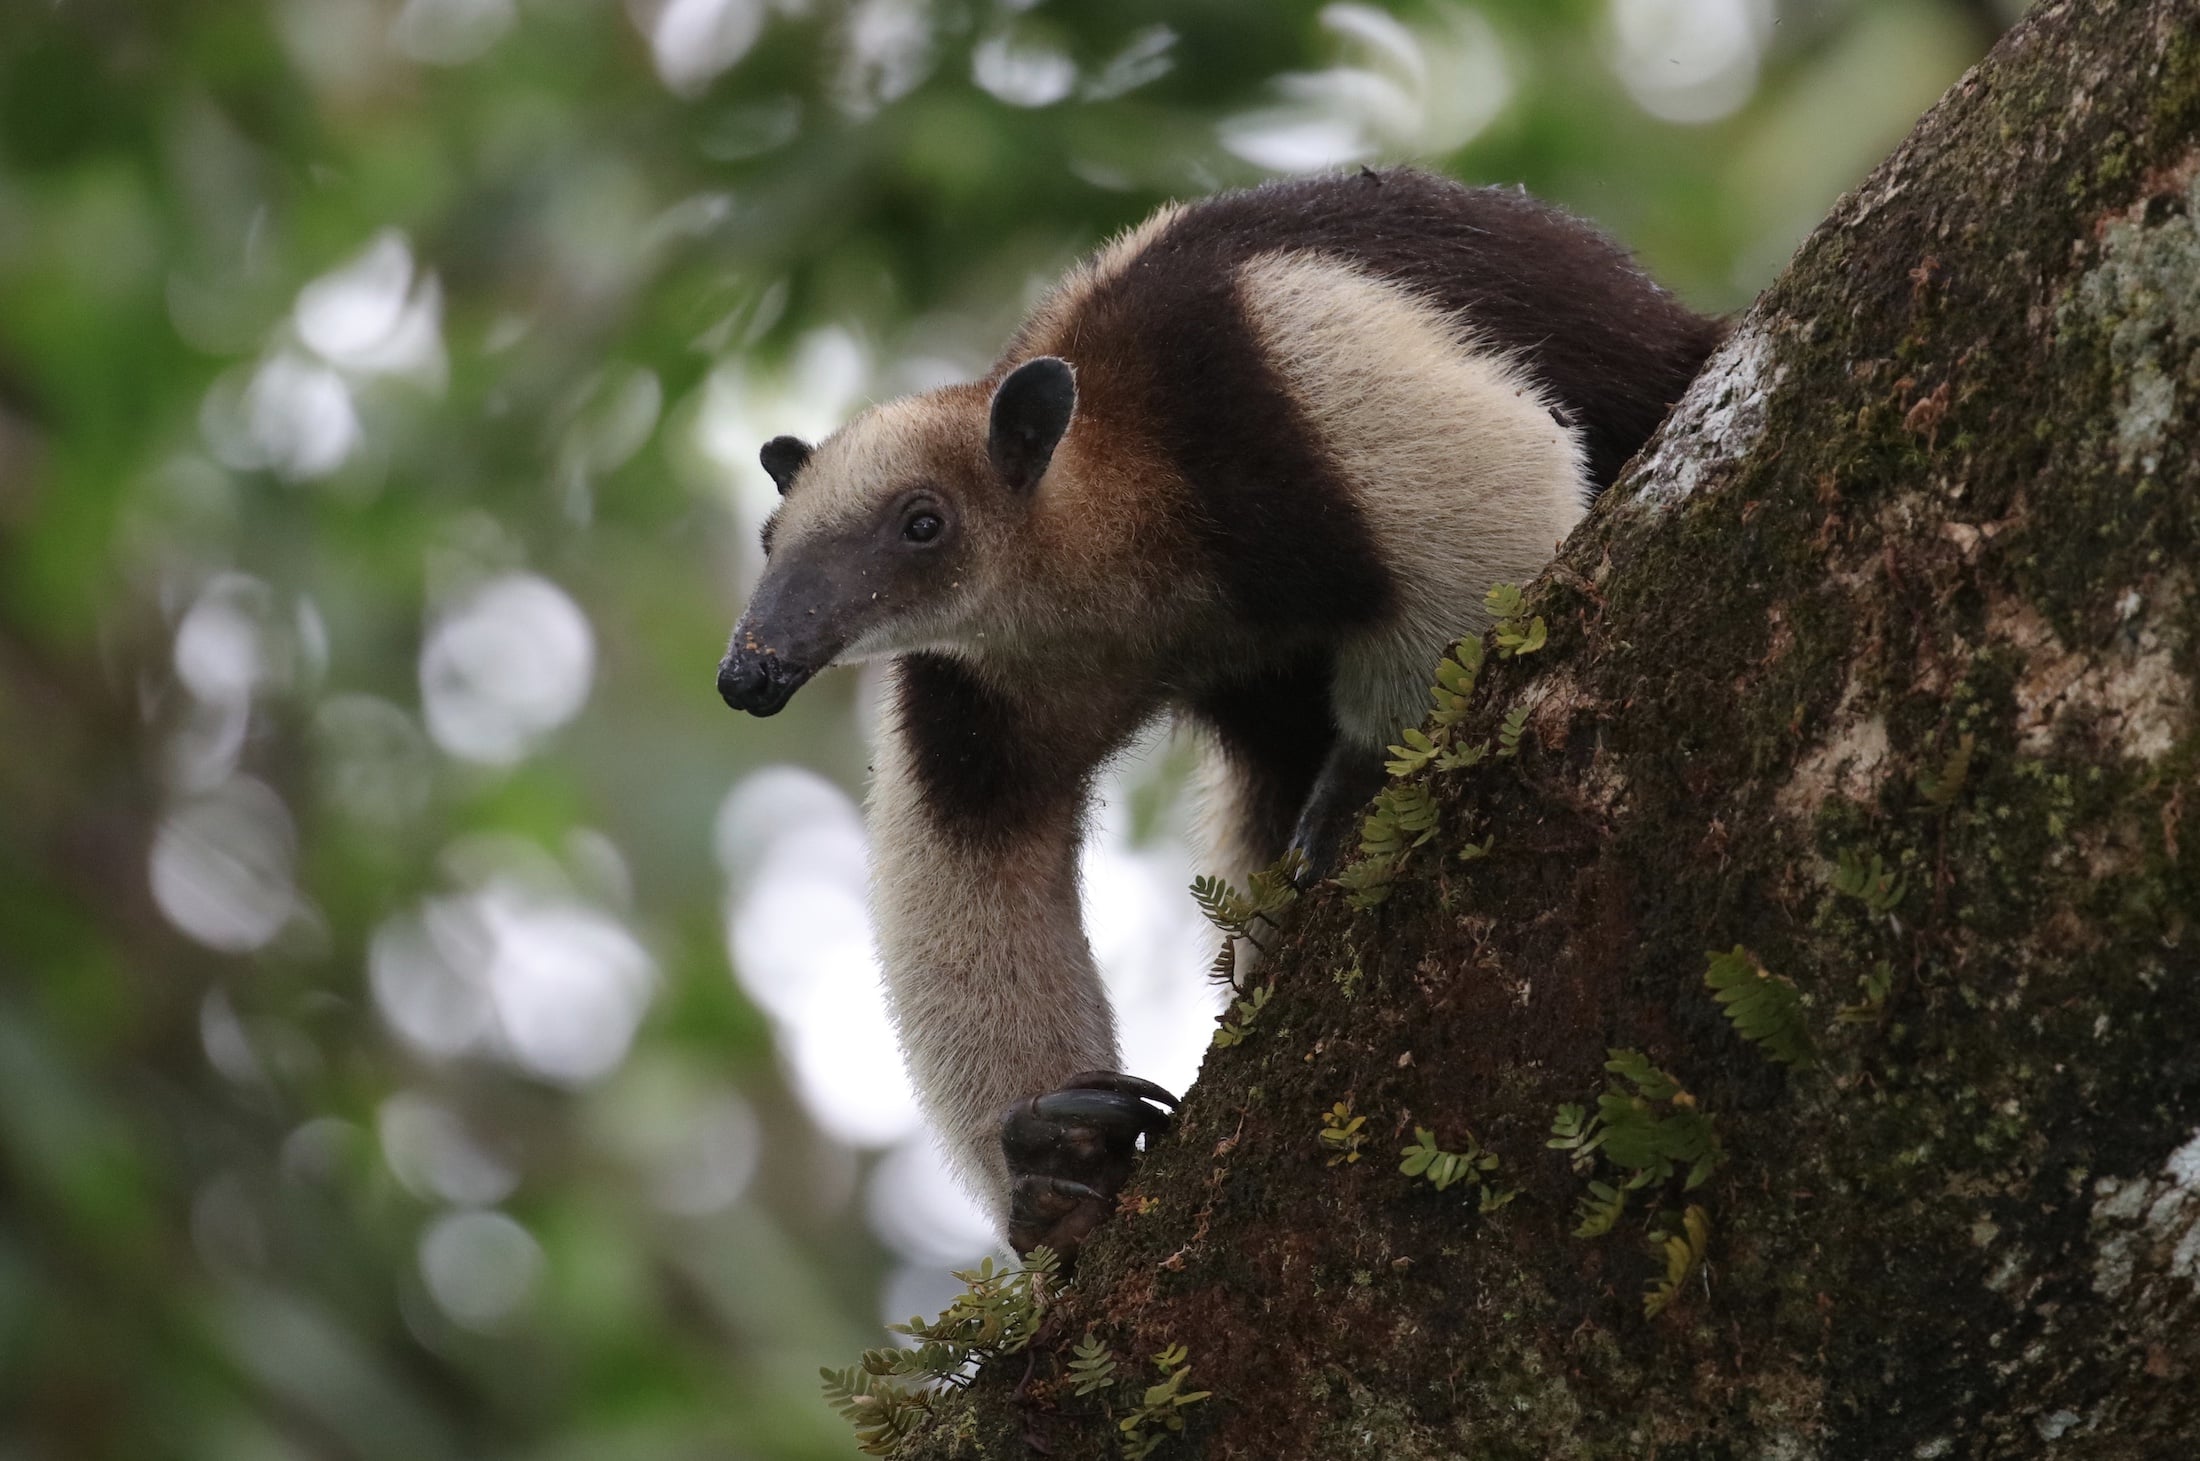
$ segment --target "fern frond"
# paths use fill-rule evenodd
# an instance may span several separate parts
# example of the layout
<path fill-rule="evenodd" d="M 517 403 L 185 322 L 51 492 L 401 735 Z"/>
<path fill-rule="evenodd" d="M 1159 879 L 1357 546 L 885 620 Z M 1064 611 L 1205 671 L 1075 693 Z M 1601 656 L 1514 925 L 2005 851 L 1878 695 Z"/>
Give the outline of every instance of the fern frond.
<path fill-rule="evenodd" d="M 1625 1192 L 1601 1181 L 1590 1182 L 1588 1193 L 1577 1200 L 1578 1223 L 1573 1232 L 1573 1236 L 1585 1238 L 1601 1236 L 1609 1232 L 1624 1212 L 1626 1205 Z"/>
<path fill-rule="evenodd" d="M 1525 726 L 1530 710 L 1527 705 L 1518 705 L 1507 714 L 1499 730 L 1497 755 L 1502 758 L 1516 756 L 1519 750 Z"/>
<path fill-rule="evenodd" d="M 1805 1018 L 1801 996 L 1793 982 L 1768 972 L 1739 943 L 1729 954 L 1710 953 L 1705 981 L 1739 1035 L 1761 1046 L 1774 1059 L 1795 1068 L 1809 1068 L 1818 1058 Z"/>
<path fill-rule="evenodd" d="M 1702 1264 L 1708 1247 L 1709 1223 L 1708 1213 L 1701 1205 L 1691 1204 L 1683 1215 L 1683 1233 L 1666 1236 L 1652 1246 L 1653 1256 L 1662 1256 L 1665 1266 L 1664 1277 L 1650 1282 L 1644 1297 L 1643 1312 L 1646 1319 L 1655 1318 L 1674 1302 L 1686 1281 Z"/>
<path fill-rule="evenodd" d="M 1975 734 L 1963 733 L 1937 773 L 1922 771 L 1917 775 L 1917 786 L 1929 804 L 1944 810 L 1952 806 L 1963 789 L 1971 767 L 1976 741 Z"/>
<path fill-rule="evenodd" d="M 1342 869 L 1333 880 L 1346 891 L 1348 904 L 1357 909 L 1366 910 L 1380 906 L 1389 896 L 1397 871 L 1394 860 L 1378 857 L 1368 857 Z"/>
<path fill-rule="evenodd" d="M 1073 1386 L 1073 1394 L 1086 1396 L 1111 1386 L 1116 1382 L 1116 1361 L 1111 1352 L 1089 1331 L 1073 1350 L 1073 1357 L 1068 1367 Z"/>

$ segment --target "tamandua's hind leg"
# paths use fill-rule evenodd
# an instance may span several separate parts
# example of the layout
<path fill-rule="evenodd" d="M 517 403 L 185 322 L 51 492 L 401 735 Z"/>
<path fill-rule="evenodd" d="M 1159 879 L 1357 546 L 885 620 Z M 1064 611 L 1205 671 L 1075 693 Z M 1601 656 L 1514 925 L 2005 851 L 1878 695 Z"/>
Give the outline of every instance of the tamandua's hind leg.
<path fill-rule="evenodd" d="M 1312 799 L 1317 795 L 1337 737 L 1329 710 L 1330 665 L 1320 658 L 1208 696 L 1194 710 L 1206 738 L 1202 764 L 1197 833 L 1201 872 L 1219 876 L 1243 892 L 1254 874 L 1275 865 L 1294 844 Z M 1241 978 L 1257 965 L 1260 951 L 1240 939 L 1235 946 L 1236 972 Z"/>
<path fill-rule="evenodd" d="M 1340 737 L 1333 746 L 1308 794 L 1289 842 L 1301 859 L 1300 886 L 1310 886 L 1336 868 L 1362 821 L 1362 811 L 1386 781 L 1385 753 Z"/>

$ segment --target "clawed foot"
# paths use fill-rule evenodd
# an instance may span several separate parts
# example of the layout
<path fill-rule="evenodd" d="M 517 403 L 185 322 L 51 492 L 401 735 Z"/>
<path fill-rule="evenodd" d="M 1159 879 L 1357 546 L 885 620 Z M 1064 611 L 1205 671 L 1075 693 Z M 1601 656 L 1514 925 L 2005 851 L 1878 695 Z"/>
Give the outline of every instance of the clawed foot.
<path fill-rule="evenodd" d="M 1135 1165 L 1137 1137 L 1167 1131 L 1177 1099 L 1156 1084 L 1128 1075 L 1102 1071 L 1072 1075 L 1059 1090 L 1018 1101 L 1002 1114 L 1001 1139 L 1011 1178 L 1010 1243 L 1020 1256 L 1043 1244 L 1068 1263 L 1093 1230 L 1114 1214 L 1117 1195 Z"/>

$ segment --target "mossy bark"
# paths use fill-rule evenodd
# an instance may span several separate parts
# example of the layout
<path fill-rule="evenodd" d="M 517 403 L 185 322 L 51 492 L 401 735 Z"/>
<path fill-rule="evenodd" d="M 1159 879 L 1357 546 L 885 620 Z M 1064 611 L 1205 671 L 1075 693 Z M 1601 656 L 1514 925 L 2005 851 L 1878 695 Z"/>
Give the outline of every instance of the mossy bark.
<path fill-rule="evenodd" d="M 2200 4 L 2193 0 L 2042 4 L 1820 228 L 1532 595 L 1550 644 L 1484 672 L 1478 733 L 1529 706 L 1521 754 L 1431 778 L 1446 815 L 1380 909 L 1355 911 L 1335 888 L 1309 899 L 1268 971 L 1276 993 L 1242 1044 L 1217 1052 L 1040 1346 L 948 1399 L 910 1456 L 1115 1455 L 1119 1438 L 1099 1404 L 1060 1383 L 1067 1349 L 1089 1329 L 1142 1375 L 1154 1350 L 1184 1344 L 1202 1400 L 1159 1457 L 2175 1457 L 2200 1438 L 2200 108 Z M 1713 1121 L 1726 1159 L 1698 1189 L 1651 1181 L 1603 1237 L 1573 1233 L 1587 1183 L 1630 1175 L 1601 1151 L 1585 1173 L 1546 1140 L 1562 1103 L 1595 1104 L 1611 1047 L 1641 1050 Z M 1738 946 L 1797 990 L 1817 1063 L 1789 1067 L 1738 1035 L 1704 983 L 1708 952 Z M 1517 1198 L 1494 1214 L 1397 1171 L 1416 1126 L 1494 1151 Z M 1709 1214 L 1709 1252 L 1661 1315 L 1644 1318 L 1644 1288 L 1666 1271 L 1645 1235 L 1688 1202 Z M 1367 1118 L 1364 1160 L 1329 1166 L 1320 1117 L 1340 1100 Z"/>

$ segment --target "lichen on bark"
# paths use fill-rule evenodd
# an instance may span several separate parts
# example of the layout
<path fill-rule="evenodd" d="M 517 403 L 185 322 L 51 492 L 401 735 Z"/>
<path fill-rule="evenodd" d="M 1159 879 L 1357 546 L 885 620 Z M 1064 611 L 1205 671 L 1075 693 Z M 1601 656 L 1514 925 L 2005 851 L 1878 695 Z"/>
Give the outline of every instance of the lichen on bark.
<path fill-rule="evenodd" d="M 1789 1457 L 2172 1456 L 2200 1426 L 2200 586 L 2200 3 L 2042 4 L 1821 227 L 1531 596 L 1551 631 L 1542 653 L 1490 665 L 1478 695 L 1479 734 L 1530 704 L 1522 754 L 1433 778 L 1446 820 L 1379 910 L 1355 911 L 1335 889 L 1311 896 L 1270 968 L 1278 991 L 1245 1041 L 1212 1055 L 1178 1125 L 1137 1179 L 1138 1206 L 1098 1239 L 1047 1343 L 948 1403 L 911 1455 L 1114 1454 L 1107 1416 L 1060 1384 L 1060 1356 L 1089 1326 L 1125 1356 L 1185 1344 L 1206 1400 L 1160 1456 Z M 1694 1193 L 1651 1182 L 1604 1237 L 1572 1235 L 1587 1177 L 1547 1141 L 1559 1106 L 1596 1101 L 1613 1047 L 1643 1051 L 1715 1124 L 1726 1160 Z M 1737 946 L 1800 994 L 1818 1064 L 1792 1070 L 1737 1036 L 1703 984 L 1707 953 Z M 1395 1170 L 1417 1126 L 1497 1152 L 1518 1199 L 1492 1214 Z M 1687 1201 L 1710 1214 L 1708 1258 L 1655 1320 L 1641 1298 L 1666 1267 L 1644 1240 Z M 1319 1115 L 1340 1099 L 1368 1118 L 1367 1161 L 1325 1165 Z"/>

